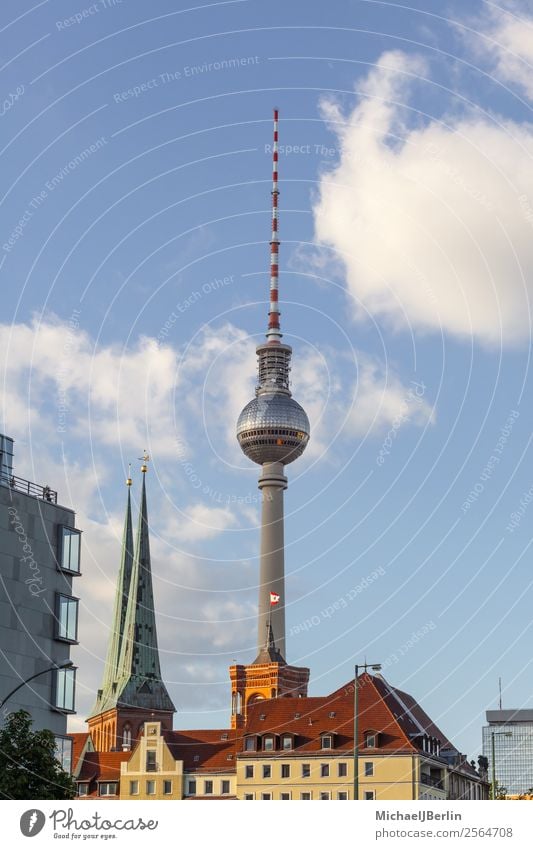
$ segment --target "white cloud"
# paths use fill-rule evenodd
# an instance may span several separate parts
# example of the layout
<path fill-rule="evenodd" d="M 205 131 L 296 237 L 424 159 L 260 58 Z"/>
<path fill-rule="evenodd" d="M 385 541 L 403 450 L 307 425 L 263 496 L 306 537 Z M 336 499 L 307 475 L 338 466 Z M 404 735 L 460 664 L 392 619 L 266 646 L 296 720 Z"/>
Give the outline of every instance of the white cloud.
<path fill-rule="evenodd" d="M 512 91 L 517 88 L 529 98 L 533 100 L 533 17 L 530 3 L 528 8 L 525 3 L 509 1 L 502 5 L 489 7 L 483 18 L 473 23 L 479 34 L 468 31 L 467 40 L 484 62 L 490 60 L 495 78 L 509 85 Z"/>
<path fill-rule="evenodd" d="M 414 78 L 425 71 L 419 60 L 397 52 L 384 54 L 362 87 L 366 94 L 353 111 L 345 113 L 332 98 L 322 103 L 323 114 L 338 137 L 341 154 L 337 166 L 321 175 L 319 196 L 314 207 L 316 238 L 322 247 L 334 249 L 333 258 L 344 262 L 347 284 L 357 315 L 367 311 L 386 320 L 394 327 L 447 331 L 464 338 L 472 335 L 489 344 L 515 344 L 528 337 L 530 328 L 529 298 L 533 284 L 533 131 L 531 126 L 464 115 L 440 121 L 428 119 L 413 128 L 405 126 L 403 103 L 408 103 Z"/>

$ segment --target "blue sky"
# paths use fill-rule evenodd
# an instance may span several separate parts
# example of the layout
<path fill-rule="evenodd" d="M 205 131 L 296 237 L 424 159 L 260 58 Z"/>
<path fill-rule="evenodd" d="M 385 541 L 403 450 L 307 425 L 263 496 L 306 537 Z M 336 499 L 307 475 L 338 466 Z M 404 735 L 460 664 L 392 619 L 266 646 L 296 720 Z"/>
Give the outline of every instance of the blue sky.
<path fill-rule="evenodd" d="M 16 472 L 58 489 L 60 502 L 74 506 L 84 534 L 77 714 L 72 727 L 81 728 L 102 673 L 118 561 L 127 468 L 147 448 L 153 459 L 148 484 L 161 662 L 182 727 L 225 725 L 229 709 L 228 664 L 254 657 L 259 505 L 256 470 L 240 453 L 234 434 L 236 416 L 253 394 L 256 344 L 266 328 L 272 107 L 280 108 L 280 204 L 282 328 L 293 349 L 293 392 L 311 416 L 313 437 L 305 456 L 290 468 L 286 503 L 288 660 L 311 666 L 311 694 L 327 693 L 351 678 L 354 661 L 382 661 L 388 681 L 411 692 L 464 752 L 478 754 L 485 710 L 496 706 L 501 675 L 504 707 L 531 707 L 531 450 L 530 351 L 533 201 L 531 101 L 532 19 L 520 3 L 394 3 L 334 0 L 327 4 L 244 1 L 190 6 L 168 2 L 134 2 L 49 2 L 3 5 L 1 265 L 2 431 L 16 438 Z"/>

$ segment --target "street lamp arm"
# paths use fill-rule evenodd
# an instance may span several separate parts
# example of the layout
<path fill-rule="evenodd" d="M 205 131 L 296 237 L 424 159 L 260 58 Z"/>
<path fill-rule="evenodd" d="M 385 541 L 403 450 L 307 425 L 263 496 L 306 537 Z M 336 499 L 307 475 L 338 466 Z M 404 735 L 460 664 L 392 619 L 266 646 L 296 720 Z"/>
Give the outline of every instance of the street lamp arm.
<path fill-rule="evenodd" d="M 36 673 L 23 681 L 6 696 L 0 701 L 0 708 L 19 690 L 27 684 L 36 678 L 49 672 L 66 668 L 73 668 L 73 662 L 69 660 L 61 664 L 55 664 L 48 668 Z"/>

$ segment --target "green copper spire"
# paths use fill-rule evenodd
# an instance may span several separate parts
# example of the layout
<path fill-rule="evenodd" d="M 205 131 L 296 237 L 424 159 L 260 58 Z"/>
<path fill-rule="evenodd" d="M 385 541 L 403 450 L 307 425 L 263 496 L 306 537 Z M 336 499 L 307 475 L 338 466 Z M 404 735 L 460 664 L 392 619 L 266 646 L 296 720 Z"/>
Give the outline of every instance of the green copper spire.
<path fill-rule="evenodd" d="M 134 558 L 132 566 L 128 604 L 126 609 L 118 671 L 115 698 L 115 705 L 125 707 L 136 707 L 149 710 L 176 711 L 162 680 L 158 650 L 152 580 L 145 476 L 147 469 L 145 455 L 141 469 L 143 476 L 139 520 Z"/>
<path fill-rule="evenodd" d="M 128 492 L 123 534 L 121 558 L 116 589 L 110 641 L 108 648 L 101 690 L 99 690 L 97 700 L 91 712 L 91 716 L 99 714 L 109 706 L 104 706 L 108 700 L 113 698 L 113 686 L 117 681 L 127 607 L 133 561 L 133 531 L 130 494 L 132 481 L 129 475 L 126 481 Z"/>

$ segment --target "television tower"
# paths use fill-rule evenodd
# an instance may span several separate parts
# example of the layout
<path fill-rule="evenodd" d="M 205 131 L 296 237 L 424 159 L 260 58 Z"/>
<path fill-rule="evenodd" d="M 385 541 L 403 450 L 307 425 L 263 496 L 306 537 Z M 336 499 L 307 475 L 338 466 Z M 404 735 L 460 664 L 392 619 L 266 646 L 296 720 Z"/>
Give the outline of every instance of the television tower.
<path fill-rule="evenodd" d="M 278 179 L 278 110 L 274 109 L 274 117 L 272 195 L 272 220 L 269 309 L 266 341 L 257 346 L 258 368 L 258 381 L 255 397 L 242 410 L 237 423 L 237 438 L 241 448 L 247 457 L 262 467 L 258 484 L 262 494 L 259 595 L 258 646 L 259 654 L 265 646 L 272 645 L 285 659 L 284 529 L 283 493 L 288 483 L 283 467 L 300 457 L 309 441 L 310 431 L 309 420 L 303 408 L 292 398 L 289 379 L 292 348 L 281 341 L 279 297 Z"/>

